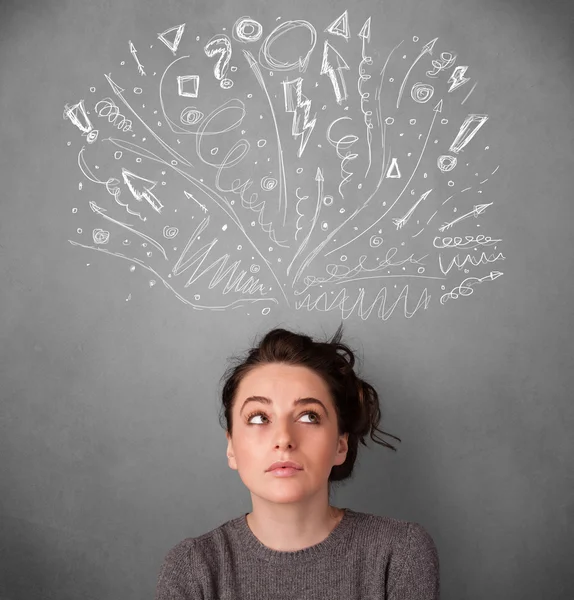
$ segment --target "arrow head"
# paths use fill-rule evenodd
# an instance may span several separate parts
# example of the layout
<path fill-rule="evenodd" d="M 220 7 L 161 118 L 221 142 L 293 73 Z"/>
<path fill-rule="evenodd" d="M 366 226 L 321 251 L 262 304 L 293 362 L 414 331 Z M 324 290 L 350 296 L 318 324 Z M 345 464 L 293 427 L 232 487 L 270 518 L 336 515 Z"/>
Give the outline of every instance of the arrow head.
<path fill-rule="evenodd" d="M 371 23 L 371 17 L 369 17 L 365 22 L 358 35 L 358 37 L 365 39 L 368 42 L 370 42 L 371 30 L 370 31 Z"/>
<path fill-rule="evenodd" d="M 109 83 L 112 88 L 113 92 L 117 95 L 119 95 L 125 91 L 125 90 L 117 85 L 111 78 L 111 76 L 105 74 L 105 76 Z"/>
<path fill-rule="evenodd" d="M 491 274 L 493 280 L 498 278 L 499 277 L 503 275 L 503 272 L 497 271 L 492 271 Z"/>
<path fill-rule="evenodd" d="M 337 64 L 336 68 L 340 70 L 343 69 L 349 70 L 349 67 L 343 58 L 335 48 L 327 41 L 325 41 L 322 64 L 320 74 L 327 74 L 334 69 L 329 58 L 329 53 L 331 52 L 335 54 Z"/>
<path fill-rule="evenodd" d="M 422 49 L 422 53 L 428 53 L 432 55 L 432 52 L 435 44 L 438 39 L 438 37 L 432 40 L 425 45 Z"/>
<path fill-rule="evenodd" d="M 99 207 L 95 202 L 91 201 L 89 201 L 89 205 L 92 211 L 96 213 L 108 212 L 106 211 L 108 210 Z"/>
<path fill-rule="evenodd" d="M 478 215 L 482 214 L 486 209 L 489 206 L 493 204 L 494 203 L 490 203 L 488 204 L 484 204 L 476 205 L 474 208 L 475 214 Z"/>
<path fill-rule="evenodd" d="M 253 56 L 249 51 L 245 50 L 243 50 L 244 55 L 249 64 L 250 68 L 253 68 L 257 63 Z"/>
<path fill-rule="evenodd" d="M 443 99 L 441 99 L 434 108 L 433 111 L 436 112 L 442 112 L 443 103 Z"/>
<path fill-rule="evenodd" d="M 318 166 L 315 178 L 316 181 L 324 181 L 324 178 L 321 170 Z"/>
<path fill-rule="evenodd" d="M 122 168 L 122 176 L 125 183 L 136 200 L 141 201 L 142 198 L 145 197 L 146 192 L 150 193 L 157 186 L 157 182 L 152 181 L 136 175 L 130 172 L 124 168 Z M 134 183 L 136 180 L 142 182 L 143 182 L 143 192 L 135 188 Z"/>

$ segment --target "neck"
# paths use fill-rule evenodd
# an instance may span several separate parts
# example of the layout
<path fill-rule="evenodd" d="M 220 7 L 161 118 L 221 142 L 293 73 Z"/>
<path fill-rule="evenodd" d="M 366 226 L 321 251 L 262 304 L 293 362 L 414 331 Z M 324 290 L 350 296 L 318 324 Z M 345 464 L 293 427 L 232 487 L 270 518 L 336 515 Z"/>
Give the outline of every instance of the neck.
<path fill-rule="evenodd" d="M 248 526 L 261 543 L 271 549 L 281 551 L 296 551 L 318 544 L 324 540 L 339 523 L 344 514 L 344 510 L 330 505 L 318 507 L 293 505 L 294 504 L 274 504 L 270 505 L 254 503 L 254 510 L 247 515 Z"/>

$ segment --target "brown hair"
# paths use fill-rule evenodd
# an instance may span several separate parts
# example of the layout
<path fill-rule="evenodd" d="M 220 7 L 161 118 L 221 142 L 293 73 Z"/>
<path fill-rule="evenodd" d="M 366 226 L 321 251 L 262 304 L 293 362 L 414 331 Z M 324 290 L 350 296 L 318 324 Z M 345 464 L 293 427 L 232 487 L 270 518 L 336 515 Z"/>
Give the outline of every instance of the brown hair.
<path fill-rule="evenodd" d="M 341 324 L 332 338 L 327 342 L 313 341 L 311 337 L 282 329 L 274 329 L 265 334 L 258 346 L 251 348 L 244 356 L 231 358 L 235 363 L 228 368 L 221 379 L 225 381 L 222 392 L 222 404 L 228 432 L 232 435 L 232 411 L 236 392 L 242 378 L 258 366 L 273 363 L 282 363 L 290 365 L 304 366 L 312 370 L 325 381 L 331 393 L 336 408 L 339 436 L 348 433 L 348 452 L 345 462 L 332 468 L 329 478 L 329 484 L 342 481 L 351 477 L 357 456 L 359 442 L 366 446 L 364 439 L 369 433 L 373 441 L 396 451 L 394 446 L 381 439 L 380 441 L 373 436 L 376 430 L 401 442 L 400 438 L 384 432 L 378 428 L 381 417 L 378 394 L 370 384 L 356 375 L 353 369 L 355 362 L 355 355 L 349 347 L 341 342 L 343 325 Z"/>

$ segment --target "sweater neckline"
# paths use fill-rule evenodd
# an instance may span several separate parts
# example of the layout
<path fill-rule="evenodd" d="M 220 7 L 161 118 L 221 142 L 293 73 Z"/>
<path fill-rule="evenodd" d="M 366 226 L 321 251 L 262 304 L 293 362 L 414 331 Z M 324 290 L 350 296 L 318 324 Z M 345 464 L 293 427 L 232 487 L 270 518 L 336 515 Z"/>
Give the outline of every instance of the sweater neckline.
<path fill-rule="evenodd" d="M 335 549 L 340 546 L 341 542 L 352 529 L 352 519 L 355 512 L 348 508 L 343 508 L 344 514 L 340 521 L 324 540 L 312 546 L 294 551 L 279 551 L 264 545 L 255 535 L 250 528 L 247 521 L 247 512 L 236 520 L 236 526 L 242 547 L 260 559 L 277 564 L 305 562 L 323 557 L 330 554 Z"/>

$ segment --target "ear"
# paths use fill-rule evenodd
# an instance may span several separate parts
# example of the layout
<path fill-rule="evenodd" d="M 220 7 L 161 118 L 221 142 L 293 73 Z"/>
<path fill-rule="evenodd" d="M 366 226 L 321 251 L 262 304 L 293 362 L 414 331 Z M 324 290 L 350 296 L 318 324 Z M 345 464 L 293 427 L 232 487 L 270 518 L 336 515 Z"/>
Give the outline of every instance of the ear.
<path fill-rule="evenodd" d="M 226 452 L 228 460 L 228 466 L 232 469 L 237 470 L 237 464 L 234 455 L 233 447 L 231 438 L 227 432 L 226 435 L 228 441 L 227 448 Z"/>
<path fill-rule="evenodd" d="M 348 438 L 349 434 L 347 433 L 339 436 L 337 452 L 336 465 L 340 465 L 344 463 L 346 459 L 348 451 Z"/>

